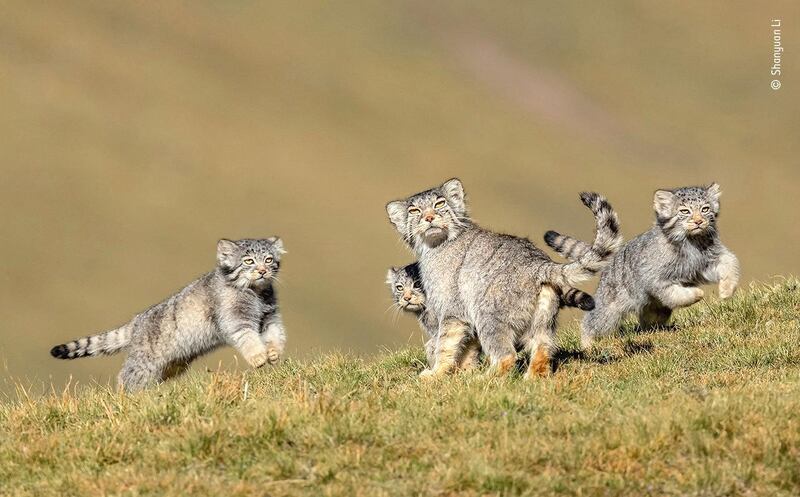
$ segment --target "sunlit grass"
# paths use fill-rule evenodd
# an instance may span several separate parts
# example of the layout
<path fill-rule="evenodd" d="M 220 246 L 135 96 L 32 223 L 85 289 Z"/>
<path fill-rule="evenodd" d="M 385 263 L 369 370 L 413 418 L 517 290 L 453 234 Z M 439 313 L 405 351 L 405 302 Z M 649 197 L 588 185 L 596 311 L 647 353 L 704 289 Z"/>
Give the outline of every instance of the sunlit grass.
<path fill-rule="evenodd" d="M 727 302 L 707 301 L 676 315 L 676 330 L 645 333 L 626 332 L 600 341 L 594 352 L 578 354 L 576 329 L 563 328 L 559 369 L 552 378 L 528 382 L 518 376 L 499 379 L 478 374 L 461 374 L 426 383 L 417 379 L 424 355 L 418 348 L 388 353 L 370 361 L 335 353 L 307 363 L 288 361 L 275 368 L 241 373 L 197 372 L 142 394 L 127 396 L 106 388 L 84 387 L 38 398 L 20 398 L 0 404 L 0 490 L 7 495 L 365 495 L 647 495 L 796 495 L 800 486 L 800 285 L 795 279 L 768 286 L 755 286 Z"/>

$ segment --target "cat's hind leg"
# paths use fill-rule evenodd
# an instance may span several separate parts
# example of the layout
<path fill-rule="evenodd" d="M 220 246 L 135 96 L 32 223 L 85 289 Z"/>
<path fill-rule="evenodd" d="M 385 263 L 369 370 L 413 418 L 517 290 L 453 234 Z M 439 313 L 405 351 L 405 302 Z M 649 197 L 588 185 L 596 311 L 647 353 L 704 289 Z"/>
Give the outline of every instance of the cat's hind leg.
<path fill-rule="evenodd" d="M 628 311 L 627 307 L 623 306 L 618 303 L 611 302 L 597 305 L 594 310 L 590 311 L 585 315 L 581 325 L 581 344 L 584 349 L 590 349 L 595 337 L 604 335 L 616 329 L 622 319 Z"/>
<path fill-rule="evenodd" d="M 118 384 L 127 392 L 132 393 L 161 382 L 164 376 L 165 366 L 148 355 L 133 350 L 126 359 L 118 376 Z"/>
<path fill-rule="evenodd" d="M 512 326 L 493 317 L 487 317 L 480 323 L 476 327 L 481 346 L 483 351 L 489 359 L 489 374 L 504 375 L 508 373 L 515 367 L 516 363 L 515 332 Z"/>
<path fill-rule="evenodd" d="M 560 300 L 558 292 L 550 286 L 543 286 L 537 298 L 530 329 L 523 338 L 523 344 L 530 354 L 530 361 L 525 377 L 530 378 L 549 375 L 552 371 L 551 358 L 556 346 L 555 342 L 556 322 L 559 310 Z"/>

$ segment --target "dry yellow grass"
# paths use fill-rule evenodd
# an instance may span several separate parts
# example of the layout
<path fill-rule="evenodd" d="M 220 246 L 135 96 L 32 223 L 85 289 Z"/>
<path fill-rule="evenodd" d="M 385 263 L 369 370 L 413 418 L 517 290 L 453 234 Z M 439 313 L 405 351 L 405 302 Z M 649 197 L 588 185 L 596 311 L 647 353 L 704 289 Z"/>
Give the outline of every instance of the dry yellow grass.
<path fill-rule="evenodd" d="M 41 397 L 0 403 L 0 494 L 13 496 L 34 495 L 343 495 L 356 496 L 427 495 L 712 495 L 717 496 L 798 495 L 800 485 L 800 282 L 792 279 L 752 288 L 723 303 L 710 300 L 677 314 L 677 330 L 638 334 L 629 325 L 620 336 L 603 339 L 595 351 L 585 356 L 575 353 L 576 335 L 571 326 L 561 331 L 560 367 L 553 377 L 529 382 L 517 376 L 500 379 L 464 373 L 428 383 L 417 380 L 424 356 L 419 348 L 387 353 L 371 361 L 333 353 L 305 363 L 289 361 L 275 368 L 241 373 L 195 373 L 142 394 L 126 396 L 104 388 L 84 387 Z"/>

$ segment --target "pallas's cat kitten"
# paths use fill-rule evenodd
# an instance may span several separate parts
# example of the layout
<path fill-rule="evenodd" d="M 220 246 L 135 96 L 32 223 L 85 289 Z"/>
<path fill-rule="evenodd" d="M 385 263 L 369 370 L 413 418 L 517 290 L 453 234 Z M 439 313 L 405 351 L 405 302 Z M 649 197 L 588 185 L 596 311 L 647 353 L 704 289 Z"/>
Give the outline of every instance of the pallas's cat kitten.
<path fill-rule="evenodd" d="M 118 377 L 119 384 L 127 391 L 135 391 L 182 373 L 194 359 L 222 345 L 232 345 L 253 368 L 277 362 L 285 349 L 285 334 L 273 284 L 279 269 L 281 256 L 285 253 L 282 242 L 277 236 L 265 239 L 220 240 L 217 245 L 217 267 L 166 300 L 149 308 L 121 327 L 53 347 L 51 356 L 63 359 L 73 359 L 86 356 L 107 355 L 128 349 L 128 356 Z"/>
<path fill-rule="evenodd" d="M 730 297 L 737 287 L 740 271 L 737 257 L 721 243 L 716 223 L 720 209 L 719 198 L 721 194 L 719 185 L 715 183 L 707 187 L 688 187 L 671 190 L 657 190 L 654 195 L 655 224 L 651 229 L 626 243 L 614 257 L 610 265 L 602 271 L 599 285 L 595 296 L 596 308 L 585 316 L 582 325 L 582 341 L 584 346 L 589 346 L 595 336 L 614 330 L 625 316 L 631 313 L 637 314 L 642 329 L 666 325 L 673 309 L 689 306 L 701 300 L 705 294 L 699 285 L 715 282 L 719 284 L 719 296 L 724 299 Z M 580 255 L 586 244 L 563 237 L 551 236 L 548 243 L 555 248 L 560 245 L 572 253 L 564 256 Z"/>
<path fill-rule="evenodd" d="M 426 308 L 427 296 L 425 292 L 419 272 L 419 267 L 416 262 L 403 267 L 391 267 L 387 273 L 386 282 L 392 292 L 393 304 L 400 310 L 411 313 L 417 317 L 420 327 L 425 333 L 427 337 L 425 348 L 428 367 L 432 368 L 435 362 L 435 352 L 439 327 L 439 322 L 435 315 Z M 454 356 L 455 367 L 459 369 L 471 369 L 479 365 L 480 344 L 468 325 L 454 320 L 450 325 L 450 329 L 460 334 L 453 344 L 451 352 Z"/>

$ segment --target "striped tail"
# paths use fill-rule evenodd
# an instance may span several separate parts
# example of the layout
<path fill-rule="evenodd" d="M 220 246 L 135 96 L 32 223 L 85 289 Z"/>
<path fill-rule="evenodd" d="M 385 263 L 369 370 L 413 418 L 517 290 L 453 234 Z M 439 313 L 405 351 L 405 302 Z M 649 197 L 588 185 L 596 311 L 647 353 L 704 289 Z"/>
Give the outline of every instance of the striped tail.
<path fill-rule="evenodd" d="M 114 354 L 127 347 L 130 342 L 131 335 L 128 326 L 126 325 L 119 328 L 102 333 L 82 338 L 63 344 L 53 347 L 50 352 L 53 357 L 61 359 L 74 359 L 86 356 L 107 355 Z"/>
<path fill-rule="evenodd" d="M 543 266 L 544 281 L 563 287 L 571 287 L 590 278 L 603 269 L 611 262 L 611 258 L 621 246 L 623 240 L 619 232 L 619 224 L 617 215 L 608 201 L 601 195 L 591 192 L 584 192 L 580 194 L 581 201 L 593 212 L 596 222 L 595 237 L 591 245 L 549 230 L 545 235 L 545 242 L 561 254 L 569 254 L 568 259 L 574 261 L 566 264 L 551 262 Z"/>
<path fill-rule="evenodd" d="M 595 308 L 595 301 L 591 295 L 576 288 L 569 288 L 561 297 L 562 306 L 575 307 L 585 311 L 589 311 Z"/>
<path fill-rule="evenodd" d="M 580 194 L 581 201 L 592 210 L 595 217 L 596 225 L 595 239 L 592 245 L 567 235 L 563 235 L 551 230 L 545 233 L 544 238 L 545 243 L 558 253 L 568 260 L 576 261 L 585 254 L 593 249 L 603 256 L 611 255 L 617 251 L 624 241 L 619 231 L 619 223 L 616 213 L 606 199 L 597 193 L 584 192 Z M 606 251 L 610 253 L 601 252 Z"/>

